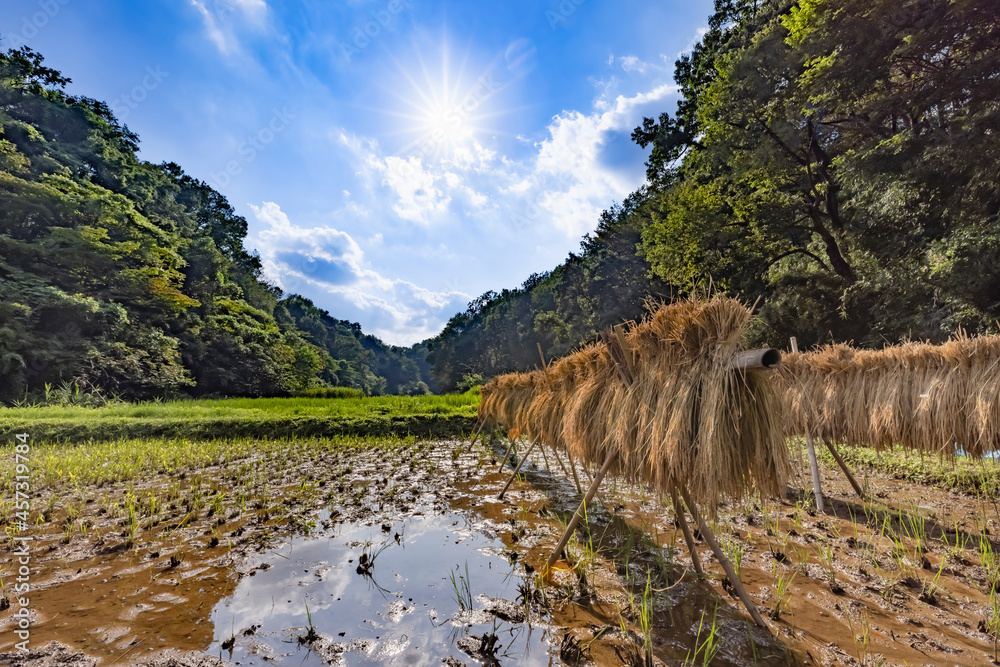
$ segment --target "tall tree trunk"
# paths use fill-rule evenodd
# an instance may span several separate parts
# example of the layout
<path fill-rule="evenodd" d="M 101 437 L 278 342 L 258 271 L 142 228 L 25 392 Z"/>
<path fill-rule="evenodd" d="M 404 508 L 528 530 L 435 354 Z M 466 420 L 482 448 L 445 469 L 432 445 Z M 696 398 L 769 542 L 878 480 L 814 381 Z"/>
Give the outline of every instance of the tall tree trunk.
<path fill-rule="evenodd" d="M 835 237 L 825 226 L 822 213 L 814 206 L 809 211 L 813 224 L 814 231 L 818 234 L 825 244 L 827 256 L 834 271 L 849 284 L 856 282 L 857 277 L 853 269 L 843 255 Z"/>

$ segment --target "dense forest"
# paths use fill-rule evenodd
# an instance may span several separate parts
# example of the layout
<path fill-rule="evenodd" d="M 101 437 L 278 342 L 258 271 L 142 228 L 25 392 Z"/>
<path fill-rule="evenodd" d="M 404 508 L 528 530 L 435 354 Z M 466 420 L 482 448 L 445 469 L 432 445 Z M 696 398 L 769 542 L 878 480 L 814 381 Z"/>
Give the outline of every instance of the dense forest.
<path fill-rule="evenodd" d="M 644 119 L 631 138 L 649 152 L 646 185 L 603 216 L 595 236 L 584 239 L 582 251 L 548 274 L 532 276 L 520 289 L 482 295 L 428 344 L 434 378 L 446 390 L 473 376 L 523 369 L 539 363 L 538 346 L 548 355 L 561 355 L 613 322 L 643 317 L 646 301 L 710 290 L 757 302 L 762 321 L 751 342 L 784 345 L 791 334 L 807 345 L 838 340 L 872 347 L 911 338 L 939 341 L 958 332 L 996 331 L 1000 312 L 1000 199 L 997 173 L 1000 145 L 1000 3 L 969 0 L 717 0 L 704 37 L 676 63 L 675 80 L 682 94 L 675 111 Z"/>
<path fill-rule="evenodd" d="M 69 79 L 44 65 L 40 54 L 26 48 L 0 53 L 0 400 L 8 403 L 43 394 L 46 387 L 71 385 L 88 396 L 140 399 L 181 395 L 287 395 L 324 387 L 350 386 L 368 393 L 427 393 L 429 377 L 423 344 L 407 349 L 389 346 L 363 332 L 358 324 L 336 319 L 299 295 L 286 295 L 263 279 L 260 259 L 243 248 L 248 226 L 220 193 L 184 173 L 175 163 L 153 164 L 137 159 L 138 137 L 118 122 L 105 103 L 64 93 Z"/>

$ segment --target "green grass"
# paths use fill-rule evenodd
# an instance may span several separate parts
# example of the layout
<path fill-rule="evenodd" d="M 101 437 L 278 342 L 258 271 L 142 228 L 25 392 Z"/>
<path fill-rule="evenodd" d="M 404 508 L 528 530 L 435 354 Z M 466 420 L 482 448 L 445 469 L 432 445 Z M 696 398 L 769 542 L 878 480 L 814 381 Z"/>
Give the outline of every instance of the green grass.
<path fill-rule="evenodd" d="M 468 393 L 438 396 L 349 398 L 261 398 L 181 401 L 157 403 L 119 404 L 95 408 L 72 406 L 0 408 L 0 437 L 11 443 L 15 433 L 27 432 L 34 442 L 63 442 L 106 441 L 130 438 L 182 438 L 199 439 L 261 437 L 282 438 L 308 436 L 360 435 L 411 435 L 441 437 L 468 433 L 474 428 L 479 396 Z"/>
<path fill-rule="evenodd" d="M 851 447 L 840 445 L 837 450 L 856 474 L 864 468 L 873 469 L 899 479 L 947 489 L 955 489 L 972 493 L 983 492 L 994 494 L 1000 492 L 1000 462 L 996 459 L 975 459 L 958 455 L 952 460 L 942 459 L 934 455 L 924 455 L 897 447 L 880 451 L 867 447 Z M 836 463 L 826 447 L 817 442 L 816 454 L 827 466 L 836 467 Z M 794 458 L 796 449 L 793 441 L 788 441 Z"/>
<path fill-rule="evenodd" d="M 304 390 L 296 394 L 297 397 L 316 398 L 363 398 L 365 395 L 362 390 L 350 387 L 318 387 Z"/>

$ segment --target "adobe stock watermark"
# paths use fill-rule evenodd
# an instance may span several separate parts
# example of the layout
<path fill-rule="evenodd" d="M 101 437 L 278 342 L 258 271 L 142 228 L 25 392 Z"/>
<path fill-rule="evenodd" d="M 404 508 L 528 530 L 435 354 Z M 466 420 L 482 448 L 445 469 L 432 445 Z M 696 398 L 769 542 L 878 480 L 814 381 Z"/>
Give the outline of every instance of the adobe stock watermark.
<path fill-rule="evenodd" d="M 551 29 L 555 30 L 567 21 L 571 15 L 575 13 L 578 7 L 583 4 L 586 0 L 561 0 L 555 9 L 550 9 L 545 12 L 545 16 L 549 23 Z"/>
<path fill-rule="evenodd" d="M 29 646 L 32 615 L 28 594 L 31 590 L 31 557 L 30 542 L 32 538 L 23 534 L 28 531 L 32 497 L 29 435 L 25 433 L 14 434 L 15 442 L 12 469 L 15 474 L 13 486 L 15 493 L 13 506 L 14 510 L 13 516 L 8 518 L 8 523 L 14 527 L 18 534 L 9 538 L 16 544 L 11 551 L 17 576 L 12 591 L 18 595 L 10 604 L 17 609 L 11 613 L 15 623 L 14 635 L 21 641 L 15 643 L 15 648 L 21 652 L 29 652 Z"/>
<path fill-rule="evenodd" d="M 267 124 L 256 132 L 242 140 L 237 147 L 237 157 L 228 161 L 222 171 L 212 173 L 209 178 L 210 185 L 216 189 L 228 186 L 232 182 L 232 178 L 241 174 L 245 166 L 250 163 L 290 125 L 290 121 L 295 119 L 295 115 L 285 106 L 280 109 L 273 108 L 271 117 Z"/>
<path fill-rule="evenodd" d="M 171 75 L 167 72 L 162 71 L 161 66 L 147 66 L 145 75 L 139 84 L 134 87 L 127 93 L 111 101 L 110 107 L 116 118 L 120 121 L 126 120 L 133 109 L 134 110 L 146 100 L 149 94 L 161 85 L 164 80 Z"/>
<path fill-rule="evenodd" d="M 72 0 L 40 0 L 37 4 L 38 10 L 30 15 L 24 15 L 20 33 L 8 33 L 9 37 L 18 38 L 23 44 L 32 39 L 43 29 L 47 26 L 50 22 L 60 11 L 62 7 L 68 4 Z"/>
<path fill-rule="evenodd" d="M 410 3 L 406 0 L 390 0 L 384 8 L 370 11 L 370 18 L 355 26 L 347 42 L 338 42 L 341 54 L 346 63 L 350 63 L 354 57 L 358 56 L 374 42 L 391 24 L 394 17 L 411 8 Z"/>

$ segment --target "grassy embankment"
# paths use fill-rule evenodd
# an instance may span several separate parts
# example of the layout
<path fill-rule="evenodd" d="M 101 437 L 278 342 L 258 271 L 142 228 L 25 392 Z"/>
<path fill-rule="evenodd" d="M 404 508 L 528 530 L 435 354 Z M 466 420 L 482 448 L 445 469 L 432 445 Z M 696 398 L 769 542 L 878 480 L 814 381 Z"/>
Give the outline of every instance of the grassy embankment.
<path fill-rule="evenodd" d="M 96 408 L 73 406 L 10 408 L 0 408 L 0 442 L 12 442 L 14 433 L 27 432 L 35 442 L 77 443 L 135 438 L 169 438 L 205 440 L 223 438 L 281 438 L 337 435 L 448 437 L 470 432 L 475 425 L 479 395 L 468 393 L 456 395 L 408 397 L 394 396 L 363 398 L 281 398 L 202 400 L 112 405 Z"/>
<path fill-rule="evenodd" d="M 954 489 L 970 493 L 980 493 L 990 496 L 1000 496 L 1000 461 L 996 458 L 977 459 L 963 456 L 956 456 L 950 459 L 929 455 L 925 455 L 898 447 L 880 451 L 867 447 L 848 447 L 841 445 L 837 449 L 858 477 L 867 469 L 877 471 L 898 479 L 946 489 Z M 836 463 L 826 447 L 817 442 L 816 453 L 828 467 L 836 468 Z M 798 447 L 804 447 L 804 442 L 799 443 L 789 440 L 793 458 L 798 456 Z"/>

